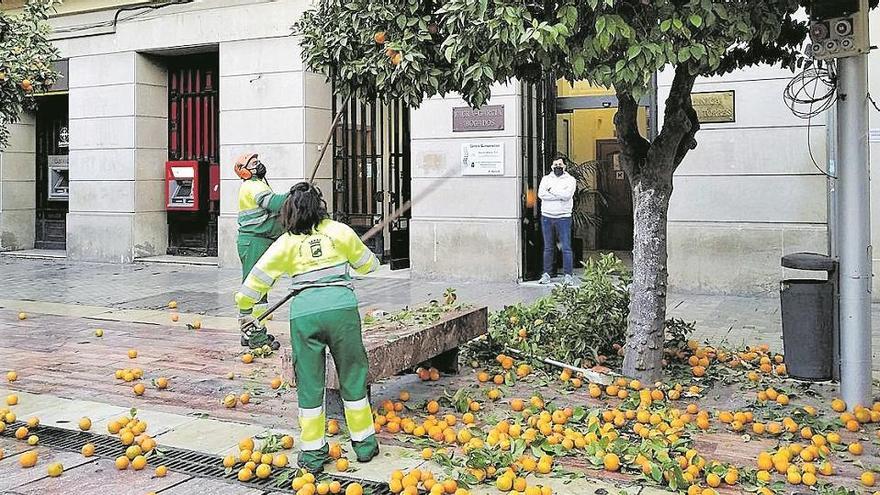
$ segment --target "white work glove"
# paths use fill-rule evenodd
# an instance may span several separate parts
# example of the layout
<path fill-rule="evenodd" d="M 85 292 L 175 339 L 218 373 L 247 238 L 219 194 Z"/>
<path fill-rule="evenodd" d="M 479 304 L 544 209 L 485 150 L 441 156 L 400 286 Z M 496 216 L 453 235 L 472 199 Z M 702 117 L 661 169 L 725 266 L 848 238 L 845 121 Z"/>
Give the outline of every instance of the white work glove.
<path fill-rule="evenodd" d="M 246 333 L 253 330 L 257 328 L 258 324 L 256 319 L 250 314 L 240 314 L 238 318 L 239 325 L 241 331 Z"/>

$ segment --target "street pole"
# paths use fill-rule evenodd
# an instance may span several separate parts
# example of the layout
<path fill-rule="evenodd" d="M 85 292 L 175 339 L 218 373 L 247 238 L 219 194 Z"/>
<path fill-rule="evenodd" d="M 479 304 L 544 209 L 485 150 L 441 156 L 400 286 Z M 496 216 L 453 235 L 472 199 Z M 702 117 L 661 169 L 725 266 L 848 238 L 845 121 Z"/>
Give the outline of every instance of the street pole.
<path fill-rule="evenodd" d="M 838 245 L 840 259 L 839 274 L 840 300 L 841 394 L 850 409 L 858 405 L 868 406 L 871 402 L 872 369 L 871 332 L 871 303 L 872 269 L 868 144 L 867 55 L 838 58 L 838 159 L 838 191 L 840 223 Z"/>
<path fill-rule="evenodd" d="M 828 253 L 831 258 L 839 261 L 838 245 L 840 224 L 838 212 L 838 134 L 837 106 L 832 106 L 826 113 L 827 117 L 826 126 L 827 178 L 827 223 Z M 839 301 L 835 298 L 833 305 L 833 322 L 832 327 L 833 337 L 832 380 L 840 382 L 840 332 Z M 833 284 L 835 296 L 839 295 L 839 286 L 837 280 Z M 829 276 L 839 280 L 838 272 L 828 274 Z"/>

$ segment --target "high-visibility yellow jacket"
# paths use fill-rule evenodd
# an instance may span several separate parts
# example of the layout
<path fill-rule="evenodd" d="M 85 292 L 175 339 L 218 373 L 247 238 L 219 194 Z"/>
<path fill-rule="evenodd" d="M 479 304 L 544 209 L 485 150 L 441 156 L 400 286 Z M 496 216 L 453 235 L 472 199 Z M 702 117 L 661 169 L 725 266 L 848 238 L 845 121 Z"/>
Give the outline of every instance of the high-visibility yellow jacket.
<path fill-rule="evenodd" d="M 243 182 L 239 191 L 239 203 L 238 226 L 239 234 L 259 236 L 275 239 L 283 232 L 278 216 L 283 203 L 287 197 L 287 194 L 274 194 L 270 186 L 265 180 L 254 177 Z"/>
<path fill-rule="evenodd" d="M 350 227 L 325 218 L 312 233 L 308 235 L 285 233 L 278 238 L 260 259 L 245 280 L 235 297 L 239 310 L 246 313 L 266 294 L 278 278 L 286 274 L 292 278 L 291 290 L 311 289 L 296 297 L 297 307 L 292 306 L 291 313 L 307 307 L 306 314 L 358 305 L 352 291 L 350 269 L 363 276 L 375 270 L 380 266 L 377 258 Z"/>

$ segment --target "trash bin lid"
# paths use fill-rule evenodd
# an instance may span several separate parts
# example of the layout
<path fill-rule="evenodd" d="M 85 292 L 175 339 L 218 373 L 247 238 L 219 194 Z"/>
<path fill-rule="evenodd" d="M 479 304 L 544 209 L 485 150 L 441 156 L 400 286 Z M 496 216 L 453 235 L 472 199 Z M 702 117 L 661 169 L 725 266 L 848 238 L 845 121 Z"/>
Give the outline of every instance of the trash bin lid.
<path fill-rule="evenodd" d="M 794 269 L 832 272 L 837 269 L 837 261 L 830 256 L 822 254 L 805 252 L 793 253 L 783 256 L 781 263 L 783 267 Z"/>

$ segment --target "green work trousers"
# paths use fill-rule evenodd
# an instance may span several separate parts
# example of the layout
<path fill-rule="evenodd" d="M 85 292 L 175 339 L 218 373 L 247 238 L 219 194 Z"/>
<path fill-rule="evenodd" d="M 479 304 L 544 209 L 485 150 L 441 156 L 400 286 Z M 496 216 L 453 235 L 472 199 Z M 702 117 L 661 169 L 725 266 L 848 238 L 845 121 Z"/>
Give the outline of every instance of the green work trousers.
<path fill-rule="evenodd" d="M 325 434 L 326 415 L 324 410 L 325 394 L 325 349 L 329 349 L 335 361 L 345 413 L 345 417 L 354 450 L 360 460 L 370 460 L 378 450 L 371 408 L 367 396 L 368 359 L 362 338 L 360 316 L 356 307 L 339 308 L 302 315 L 291 314 L 290 330 L 299 405 L 299 420 L 301 431 L 302 467 L 309 469 L 318 468 L 328 461 Z"/>
<path fill-rule="evenodd" d="M 245 280 L 262 255 L 267 251 L 274 241 L 273 239 L 263 237 L 244 234 L 239 234 L 237 241 L 237 248 L 242 267 L 242 283 Z M 257 318 L 267 311 L 269 303 L 265 294 L 255 305 L 253 309 L 252 315 Z"/>

